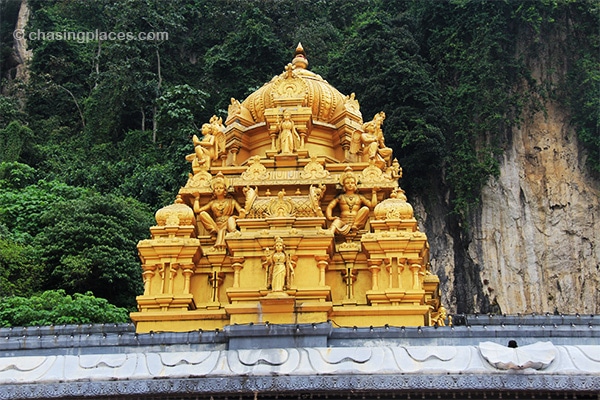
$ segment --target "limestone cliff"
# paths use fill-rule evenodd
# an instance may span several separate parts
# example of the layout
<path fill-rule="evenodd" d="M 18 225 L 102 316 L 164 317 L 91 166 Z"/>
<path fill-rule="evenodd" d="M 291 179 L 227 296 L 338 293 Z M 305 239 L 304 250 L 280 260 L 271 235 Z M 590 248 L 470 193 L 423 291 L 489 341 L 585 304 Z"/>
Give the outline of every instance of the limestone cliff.
<path fill-rule="evenodd" d="M 491 179 L 482 191 L 480 205 L 470 216 L 468 229 L 462 229 L 449 213 L 448 202 L 441 193 L 438 205 L 426 206 L 415 201 L 415 208 L 430 239 L 433 271 L 442 279 L 442 291 L 451 312 L 515 313 L 600 313 L 600 183 L 585 166 L 586 154 L 579 144 L 567 110 L 557 102 L 547 99 L 543 103 L 543 110 L 528 114 L 521 125 L 512 128 L 500 162 L 500 176 L 496 179 Z M 566 74 L 567 57 L 561 56 L 561 39 L 558 34 L 554 39 L 548 38 L 543 49 L 526 60 L 531 74 L 538 83 L 557 87 Z"/>

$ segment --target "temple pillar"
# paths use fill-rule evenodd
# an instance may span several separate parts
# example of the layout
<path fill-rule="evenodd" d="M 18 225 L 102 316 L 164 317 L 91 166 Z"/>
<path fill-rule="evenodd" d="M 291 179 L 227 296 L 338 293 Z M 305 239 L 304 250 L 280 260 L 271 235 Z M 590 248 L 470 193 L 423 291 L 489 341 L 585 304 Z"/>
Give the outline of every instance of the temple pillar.
<path fill-rule="evenodd" d="M 234 271 L 233 287 L 235 288 L 239 288 L 240 286 L 240 272 L 243 267 L 244 259 L 244 257 L 236 257 L 232 258 L 232 267 Z"/>
<path fill-rule="evenodd" d="M 185 294 L 189 294 L 190 292 L 190 285 L 191 277 L 193 274 L 194 270 L 194 266 L 193 264 L 189 264 L 182 268 L 182 274 L 184 278 L 184 282 L 183 293 Z"/>
<path fill-rule="evenodd" d="M 327 256 L 314 256 L 317 261 L 317 266 L 319 270 L 319 286 L 326 286 L 326 280 L 325 278 L 326 274 L 326 270 L 328 266 L 329 262 L 329 257 Z"/>
<path fill-rule="evenodd" d="M 374 291 L 378 291 L 379 289 L 379 273 L 381 269 L 381 266 L 382 260 L 368 260 L 368 264 L 372 277 L 372 281 L 371 290 Z"/>
<path fill-rule="evenodd" d="M 415 290 L 420 290 L 421 288 L 419 277 L 419 273 L 421 269 L 421 265 L 417 264 L 413 264 L 409 267 L 413 275 L 413 284 L 412 289 Z"/>

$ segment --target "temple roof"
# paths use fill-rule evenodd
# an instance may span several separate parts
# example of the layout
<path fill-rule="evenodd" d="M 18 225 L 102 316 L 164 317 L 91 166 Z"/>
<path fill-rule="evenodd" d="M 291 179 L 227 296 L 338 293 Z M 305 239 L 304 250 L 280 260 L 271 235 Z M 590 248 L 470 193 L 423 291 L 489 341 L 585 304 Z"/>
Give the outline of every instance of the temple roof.
<path fill-rule="evenodd" d="M 284 72 L 275 77 L 245 99 L 241 104 L 251 115 L 254 123 L 265 122 L 265 109 L 279 106 L 276 99 L 284 97 L 298 98 L 301 105 L 312 109 L 313 118 L 318 121 L 329 122 L 344 110 L 346 97 L 320 76 L 307 69 L 308 61 L 302 45 L 299 43 L 291 63 L 286 66 Z"/>

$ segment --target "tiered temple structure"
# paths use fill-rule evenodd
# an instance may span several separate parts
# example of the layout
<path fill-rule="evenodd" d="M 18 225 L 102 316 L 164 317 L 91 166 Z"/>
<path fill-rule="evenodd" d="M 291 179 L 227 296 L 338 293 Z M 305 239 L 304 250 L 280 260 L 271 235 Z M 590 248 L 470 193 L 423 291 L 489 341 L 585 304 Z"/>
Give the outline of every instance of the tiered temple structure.
<path fill-rule="evenodd" d="M 382 111 L 365 122 L 354 94 L 343 95 L 318 75 L 309 71 L 304 49 L 298 44 L 293 60 L 280 74 L 241 102 L 232 99 L 225 122 L 215 116 L 202 127 L 202 138 L 193 137 L 194 152 L 187 156 L 192 172 L 185 186 L 181 188 L 174 203 L 156 212 L 157 225 L 150 229 L 153 238 L 139 242 L 138 247 L 143 269 L 144 294 L 137 297 L 139 311 L 130 314 L 138 332 L 213 329 L 235 324 L 264 323 L 282 324 L 331 322 L 335 327 L 402 326 L 444 325 L 446 317 L 444 307 L 440 304 L 439 279 L 429 271 L 429 249 L 426 235 L 419 231 L 412 209 L 398 183 L 403 171 L 384 141 L 383 128 L 385 115 Z"/>

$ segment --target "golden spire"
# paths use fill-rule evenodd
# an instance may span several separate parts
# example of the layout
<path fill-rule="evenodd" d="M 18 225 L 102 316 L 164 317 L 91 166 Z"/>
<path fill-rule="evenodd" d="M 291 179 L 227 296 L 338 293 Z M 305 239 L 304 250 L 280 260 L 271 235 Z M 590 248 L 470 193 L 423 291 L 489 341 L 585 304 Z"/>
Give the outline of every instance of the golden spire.
<path fill-rule="evenodd" d="M 305 52 L 300 42 L 299 42 L 296 48 L 295 53 L 294 59 L 292 60 L 292 64 L 293 64 L 295 68 L 301 68 L 306 69 L 308 66 L 308 60 L 307 60 Z"/>

